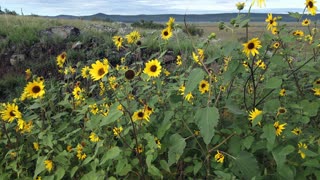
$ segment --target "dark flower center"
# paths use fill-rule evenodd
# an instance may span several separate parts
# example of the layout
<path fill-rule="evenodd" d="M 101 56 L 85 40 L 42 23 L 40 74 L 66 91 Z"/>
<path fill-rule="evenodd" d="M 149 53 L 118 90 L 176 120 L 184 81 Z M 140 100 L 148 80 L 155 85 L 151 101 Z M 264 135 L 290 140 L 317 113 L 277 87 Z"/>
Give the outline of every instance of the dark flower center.
<path fill-rule="evenodd" d="M 201 88 L 205 88 L 206 86 L 207 85 L 203 83 L 202 85 L 201 83 Z"/>
<path fill-rule="evenodd" d="M 102 68 L 101 67 L 98 71 L 98 75 L 101 76 L 105 73 L 105 70 Z"/>
<path fill-rule="evenodd" d="M 41 89 L 39 86 L 35 86 L 32 88 L 32 92 L 35 93 L 39 93 Z"/>
<path fill-rule="evenodd" d="M 320 80 L 318 80 L 317 79 L 316 84 L 320 84 Z"/>
<path fill-rule="evenodd" d="M 308 7 L 311 8 L 313 8 L 313 2 L 311 1 L 308 2 Z"/>
<path fill-rule="evenodd" d="M 133 79 L 135 75 L 135 72 L 132 70 L 127 70 L 125 73 L 125 77 L 129 80 Z"/>
<path fill-rule="evenodd" d="M 280 110 L 279 108 L 279 113 L 285 113 L 287 111 L 285 109 L 281 108 Z"/>
<path fill-rule="evenodd" d="M 63 59 L 65 59 L 65 54 L 62 54 L 61 57 Z"/>
<path fill-rule="evenodd" d="M 143 118 L 144 114 L 143 112 L 139 112 L 138 115 L 139 118 Z"/>
<path fill-rule="evenodd" d="M 155 72 L 156 72 L 157 68 L 157 66 L 156 65 L 152 65 L 150 68 L 150 71 Z"/>
<path fill-rule="evenodd" d="M 10 113 L 10 116 L 14 117 L 15 115 L 14 111 L 10 111 L 9 115 Z"/>
<path fill-rule="evenodd" d="M 251 50 L 252 48 L 253 50 L 255 46 L 254 43 L 250 42 L 252 43 L 249 43 L 247 47 L 249 47 L 247 48 Z"/>
<path fill-rule="evenodd" d="M 142 43 L 141 41 L 137 41 L 136 43 L 139 47 Z"/>
<path fill-rule="evenodd" d="M 121 42 L 121 38 L 120 37 L 116 40 L 119 42 Z"/>
<path fill-rule="evenodd" d="M 164 33 L 164 36 L 168 36 L 169 35 L 168 31 L 164 31 L 163 35 Z"/>
<path fill-rule="evenodd" d="M 271 24 L 275 23 L 274 22 L 272 19 L 268 22 Z"/>

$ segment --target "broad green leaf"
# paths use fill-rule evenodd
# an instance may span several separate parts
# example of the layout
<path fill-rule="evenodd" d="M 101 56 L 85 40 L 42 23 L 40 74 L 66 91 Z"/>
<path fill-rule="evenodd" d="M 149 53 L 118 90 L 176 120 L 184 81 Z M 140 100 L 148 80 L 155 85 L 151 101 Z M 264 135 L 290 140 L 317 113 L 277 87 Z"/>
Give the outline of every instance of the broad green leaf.
<path fill-rule="evenodd" d="M 55 179 L 62 179 L 64 177 L 65 173 L 65 168 L 64 168 L 60 166 L 59 165 L 56 171 L 55 172 L 55 176 L 56 174 Z"/>
<path fill-rule="evenodd" d="M 235 177 L 231 174 L 226 173 L 222 171 L 214 171 L 214 173 L 219 177 L 216 179 L 220 178 L 218 179 L 229 180 L 235 179 L 237 178 L 233 178 Z"/>
<path fill-rule="evenodd" d="M 228 143 L 228 153 L 234 154 L 238 154 L 241 150 L 241 146 L 240 141 L 241 143 L 241 138 L 238 136 L 234 136 L 230 138 L 227 143 Z"/>
<path fill-rule="evenodd" d="M 33 109 L 37 109 L 41 107 L 42 105 L 41 104 L 36 102 L 37 103 L 31 104 L 33 105 L 28 106 L 28 109 L 32 110 Z"/>
<path fill-rule="evenodd" d="M 241 144 L 247 149 L 250 149 L 252 144 L 254 141 L 254 137 L 253 136 L 249 136 L 247 137 L 243 140 Z"/>
<path fill-rule="evenodd" d="M 161 124 L 158 128 L 157 136 L 159 139 L 163 139 L 162 138 L 166 132 L 171 126 L 172 124 L 172 120 L 171 120 L 174 114 L 174 112 L 172 111 L 166 111 L 164 116 L 165 116 L 162 123 Z"/>
<path fill-rule="evenodd" d="M 45 170 L 45 166 L 44 161 L 46 160 L 46 156 L 39 156 L 36 163 L 36 167 L 33 178 L 34 179 L 43 171 Z"/>
<path fill-rule="evenodd" d="M 265 87 L 271 89 L 276 89 L 280 88 L 282 83 L 282 79 L 278 77 L 272 77 L 266 81 Z"/>
<path fill-rule="evenodd" d="M 267 139 L 267 147 L 268 151 L 271 151 L 273 147 L 275 141 L 276 135 L 276 131 L 273 125 L 274 124 L 268 124 L 263 126 L 263 135 L 262 133 L 261 138 L 263 138 Z"/>
<path fill-rule="evenodd" d="M 217 108 L 215 107 L 208 107 L 199 109 L 198 110 L 195 115 L 195 117 L 196 123 L 199 129 L 204 141 L 207 145 L 209 144 L 211 140 L 214 135 L 215 131 L 215 127 L 218 123 L 219 117 L 219 113 Z"/>
<path fill-rule="evenodd" d="M 88 173 L 82 176 L 80 180 L 98 180 L 98 177 L 95 171 L 89 171 Z"/>
<path fill-rule="evenodd" d="M 120 154 L 121 150 L 119 147 L 115 146 L 116 147 L 113 147 L 106 152 L 101 159 L 100 165 L 104 164 L 107 160 L 113 159 L 115 158 Z"/>
<path fill-rule="evenodd" d="M 186 83 L 185 88 L 186 86 L 184 94 L 186 95 L 187 94 L 190 92 L 191 92 L 199 85 L 200 81 L 204 79 L 205 72 L 202 69 L 198 68 L 194 68 L 191 72 L 188 78 L 188 81 Z"/>
<path fill-rule="evenodd" d="M 160 164 L 161 168 L 168 172 L 171 172 L 168 164 L 165 160 L 160 160 Z"/>
<path fill-rule="evenodd" d="M 297 12 L 288 12 L 289 16 L 294 18 L 298 20 L 297 21 L 303 16 L 299 13 Z"/>
<path fill-rule="evenodd" d="M 98 114 L 96 115 L 92 115 L 91 118 L 87 121 L 86 122 L 86 128 L 87 128 L 92 131 L 98 128 L 99 128 L 99 124 L 100 124 L 103 117 L 102 115 Z"/>
<path fill-rule="evenodd" d="M 186 146 L 186 143 L 184 138 L 180 135 L 176 133 L 176 134 L 171 135 L 170 140 L 169 138 L 169 143 L 168 160 L 168 165 L 170 166 L 174 163 L 178 161 L 180 157 L 183 153 Z"/>
<path fill-rule="evenodd" d="M 193 172 L 194 175 L 198 175 L 197 174 L 201 168 L 202 166 L 202 162 L 200 161 L 194 161 L 194 165 Z"/>
<path fill-rule="evenodd" d="M 260 173 L 258 168 L 258 164 L 255 158 L 251 153 L 244 151 L 243 151 L 239 153 L 240 154 L 236 157 L 235 162 L 236 166 L 236 170 L 238 170 L 238 174 L 240 175 L 239 179 L 251 179 L 259 176 Z"/>
<path fill-rule="evenodd" d="M 294 178 L 295 176 L 293 169 L 292 171 L 292 166 L 291 169 L 288 165 L 284 165 L 280 167 L 277 167 L 277 171 L 280 175 L 282 178 L 287 179 L 296 179 Z"/>
<path fill-rule="evenodd" d="M 283 146 L 282 146 L 278 148 L 273 150 L 272 153 L 273 156 L 275 161 L 276 161 L 277 167 L 281 167 L 285 165 L 286 160 L 286 156 L 295 150 L 295 149 L 292 145 L 288 145 L 283 148 Z"/>
<path fill-rule="evenodd" d="M 162 180 L 163 177 L 160 170 L 153 165 L 149 165 L 151 166 L 148 166 L 148 171 L 151 175 L 159 177 L 161 177 Z"/>
<path fill-rule="evenodd" d="M 302 163 L 302 166 L 313 167 L 317 168 L 320 167 L 320 163 L 318 159 L 312 159 L 308 160 L 306 162 Z"/>
<path fill-rule="evenodd" d="M 116 170 L 115 174 L 122 176 L 127 175 L 132 169 L 132 167 L 129 163 L 128 165 L 128 161 L 125 159 L 121 159 L 123 160 L 119 160 L 116 166 Z"/>
<path fill-rule="evenodd" d="M 100 127 L 106 125 L 107 125 L 114 122 L 120 118 L 123 114 L 123 112 L 117 109 L 117 104 L 112 104 L 114 105 L 111 105 L 109 112 L 107 116 L 108 117 L 103 117 L 103 118 L 100 124 Z"/>
<path fill-rule="evenodd" d="M 78 166 L 75 166 L 71 169 L 70 174 L 70 178 L 73 178 L 74 174 L 76 173 L 79 168 Z"/>
<path fill-rule="evenodd" d="M 318 113 L 319 107 L 319 103 L 317 102 L 309 102 L 308 100 L 304 100 L 302 101 L 301 101 L 300 105 L 303 109 L 305 115 L 311 117 L 316 116 Z"/>

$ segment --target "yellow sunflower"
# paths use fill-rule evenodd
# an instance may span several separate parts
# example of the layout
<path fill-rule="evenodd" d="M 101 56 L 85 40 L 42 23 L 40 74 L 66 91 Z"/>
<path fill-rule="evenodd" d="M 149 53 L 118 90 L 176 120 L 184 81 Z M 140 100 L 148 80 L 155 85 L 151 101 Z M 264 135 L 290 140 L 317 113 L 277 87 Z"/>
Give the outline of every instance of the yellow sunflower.
<path fill-rule="evenodd" d="M 259 49 L 263 46 L 261 46 L 261 42 L 258 38 L 254 38 L 248 41 L 248 42 L 243 44 L 244 48 L 243 51 L 247 56 L 248 57 L 249 57 L 251 52 L 252 56 L 256 56 L 254 55 L 259 54 L 258 49 Z"/>
<path fill-rule="evenodd" d="M 300 30 L 297 30 L 292 33 L 294 36 L 301 36 L 299 37 L 304 36 L 304 32 Z"/>
<path fill-rule="evenodd" d="M 49 172 L 51 172 L 53 168 L 53 164 L 52 160 L 46 160 L 44 161 L 45 167 Z"/>
<path fill-rule="evenodd" d="M 306 0 L 305 4 L 307 9 L 308 9 L 309 13 L 314 16 L 315 14 L 316 16 L 317 7 L 315 5 L 316 1 L 314 0 Z"/>
<path fill-rule="evenodd" d="M 7 105 L 6 103 L 4 110 L 3 110 L 0 112 L 2 120 L 6 121 L 10 123 L 14 120 L 16 119 L 20 119 L 22 118 L 22 114 L 21 113 L 18 109 L 18 106 L 16 104 L 12 103 L 13 104 L 8 103 Z"/>
<path fill-rule="evenodd" d="M 96 63 L 92 64 L 91 67 L 92 67 L 89 72 L 93 81 L 97 81 L 101 79 L 108 73 L 109 65 L 106 63 L 102 63 L 101 61 L 97 60 Z"/>
<path fill-rule="evenodd" d="M 262 5 L 266 6 L 265 0 L 253 0 L 252 3 L 253 6 L 256 2 L 258 6 L 261 7 L 262 7 Z"/>
<path fill-rule="evenodd" d="M 141 121 L 145 120 L 145 121 L 149 122 L 149 115 L 146 113 L 145 113 L 144 109 L 140 109 L 142 110 L 139 110 L 133 113 L 135 114 L 132 115 L 132 119 L 133 121 L 137 121 L 137 120 Z"/>
<path fill-rule="evenodd" d="M 126 36 L 127 42 L 130 44 L 134 44 L 138 42 L 141 38 L 141 36 L 139 32 L 138 31 L 134 31 L 132 32 L 127 35 Z"/>
<path fill-rule="evenodd" d="M 32 73 L 30 69 L 29 68 L 25 71 L 26 75 L 25 79 L 28 80 L 31 78 Z"/>
<path fill-rule="evenodd" d="M 280 90 L 279 95 L 282 96 L 286 96 L 286 90 L 284 88 Z"/>
<path fill-rule="evenodd" d="M 320 88 L 313 88 L 312 90 L 314 91 L 314 95 L 319 96 L 320 96 Z"/>
<path fill-rule="evenodd" d="M 303 131 L 299 128 L 298 127 L 294 128 L 291 132 L 296 135 L 300 135 L 302 132 Z"/>
<path fill-rule="evenodd" d="M 298 152 L 303 160 L 306 156 L 306 154 L 302 151 L 300 150 L 302 149 L 307 150 L 308 148 L 307 144 L 300 142 L 298 144 L 298 150 L 299 148 Z"/>
<path fill-rule="evenodd" d="M 81 70 L 81 75 L 85 80 L 87 77 L 87 80 L 90 76 L 90 72 L 89 74 L 90 70 L 89 66 L 84 66 Z"/>
<path fill-rule="evenodd" d="M 272 31 L 272 28 L 277 26 L 277 21 L 276 23 L 277 18 L 275 17 L 273 18 L 271 13 L 269 13 L 267 19 L 264 21 L 268 23 L 267 26 L 267 30 L 271 29 Z"/>
<path fill-rule="evenodd" d="M 209 86 L 210 88 L 209 82 L 205 80 L 201 80 L 198 87 L 200 92 L 202 93 L 200 94 L 203 94 L 209 91 Z"/>
<path fill-rule="evenodd" d="M 146 63 L 146 67 L 144 68 L 143 72 L 146 74 L 150 77 L 158 77 L 160 75 L 162 67 L 161 66 L 159 61 L 157 60 L 159 59 L 155 59 L 153 60 L 152 60 Z"/>
<path fill-rule="evenodd" d="M 182 58 L 179 54 L 176 59 L 176 63 L 178 66 L 182 65 Z"/>
<path fill-rule="evenodd" d="M 166 24 L 167 26 L 170 30 L 174 28 L 173 27 L 175 21 L 176 20 L 172 17 L 171 16 Z"/>
<path fill-rule="evenodd" d="M 279 121 L 277 121 L 274 123 L 274 127 L 276 131 L 276 136 L 282 135 L 281 134 L 283 130 L 284 130 L 286 125 L 287 125 L 287 123 L 281 124 L 279 124 Z"/>
<path fill-rule="evenodd" d="M 249 114 L 249 118 L 248 118 L 252 123 L 254 119 L 255 119 L 262 114 L 263 111 L 261 111 L 256 108 L 253 109 L 255 110 L 250 111 Z"/>
<path fill-rule="evenodd" d="M 75 87 L 72 93 L 74 97 L 75 100 L 81 100 L 82 96 L 82 94 L 83 90 L 78 86 L 76 87 Z"/>
<path fill-rule="evenodd" d="M 94 132 L 91 132 L 91 133 L 89 137 L 90 141 L 92 142 L 96 142 L 100 141 L 99 135 L 98 137 Z"/>
<path fill-rule="evenodd" d="M 273 48 L 275 48 L 276 49 L 280 47 L 280 42 L 276 42 L 273 44 Z"/>
<path fill-rule="evenodd" d="M 283 107 L 279 107 L 277 112 L 277 116 L 281 114 L 285 114 L 287 111 L 287 109 Z"/>
<path fill-rule="evenodd" d="M 120 136 L 120 134 L 123 130 L 123 129 L 120 125 L 119 129 L 118 127 L 114 127 L 113 129 L 113 132 L 114 136 Z"/>
<path fill-rule="evenodd" d="M 310 20 L 306 18 L 306 19 L 302 21 L 302 26 L 309 26 L 311 22 Z"/>
<path fill-rule="evenodd" d="M 45 93 L 45 89 L 44 88 L 45 86 L 43 81 L 38 81 L 34 80 L 33 82 L 29 82 L 25 88 L 25 89 L 27 96 L 27 97 L 36 98 L 40 97 L 41 98 L 43 97 Z"/>
<path fill-rule="evenodd" d="M 56 59 L 58 67 L 61 68 L 63 68 L 63 66 L 65 62 L 67 56 L 66 52 L 62 52 L 62 53 L 58 55 Z"/>
<path fill-rule="evenodd" d="M 117 48 L 118 52 L 121 47 L 122 47 L 123 39 L 121 36 L 114 36 L 112 39 L 114 43 Z"/>
<path fill-rule="evenodd" d="M 217 152 L 214 157 L 217 162 L 219 163 L 223 163 L 224 161 L 224 155 L 221 153 L 220 152 L 218 149 Z"/>
<path fill-rule="evenodd" d="M 163 29 L 161 35 L 162 39 L 167 40 L 171 38 L 172 36 L 172 30 L 171 29 L 167 27 L 168 28 Z"/>

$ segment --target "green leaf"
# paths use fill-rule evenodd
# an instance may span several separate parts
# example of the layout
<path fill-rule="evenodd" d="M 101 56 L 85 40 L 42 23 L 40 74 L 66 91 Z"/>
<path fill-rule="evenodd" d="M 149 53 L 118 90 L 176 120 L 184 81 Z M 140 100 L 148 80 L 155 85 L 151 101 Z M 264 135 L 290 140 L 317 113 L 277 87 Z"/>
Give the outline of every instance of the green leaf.
<path fill-rule="evenodd" d="M 81 180 L 97 180 L 98 178 L 98 177 L 95 171 L 89 171 L 89 172 L 81 177 Z"/>
<path fill-rule="evenodd" d="M 115 174 L 122 176 L 126 175 L 132 170 L 132 166 L 129 164 L 128 163 L 127 159 L 121 159 L 123 160 L 119 160 L 116 166 L 116 170 Z"/>
<path fill-rule="evenodd" d="M 320 167 L 320 164 L 318 159 L 312 159 L 308 160 L 306 162 L 302 163 L 302 166 L 305 166 L 317 168 Z"/>
<path fill-rule="evenodd" d="M 163 114 L 165 114 L 164 120 L 163 121 L 160 126 L 161 127 L 158 127 L 157 137 L 160 139 L 162 139 L 162 138 L 166 132 L 171 126 L 172 125 L 172 121 L 171 120 L 174 114 L 174 112 L 172 111 L 167 111 Z"/>
<path fill-rule="evenodd" d="M 33 109 L 37 109 L 42 106 L 41 104 L 36 102 L 37 103 L 35 103 L 30 106 L 28 106 L 28 109 L 32 110 Z"/>
<path fill-rule="evenodd" d="M 113 159 L 115 158 L 120 154 L 121 150 L 119 147 L 115 146 L 116 147 L 113 147 L 106 152 L 101 159 L 100 165 L 104 164 L 107 160 Z"/>
<path fill-rule="evenodd" d="M 318 113 L 319 106 L 320 106 L 318 102 L 309 102 L 309 100 L 305 100 L 301 101 L 300 105 L 303 109 L 304 113 L 304 115 L 311 117 L 316 116 Z"/>
<path fill-rule="evenodd" d="M 267 139 L 267 147 L 268 151 L 271 151 L 273 147 L 275 141 L 276 135 L 276 131 L 273 125 L 274 124 L 268 124 L 263 126 L 263 135 L 262 133 L 261 138 L 263 138 Z"/>
<path fill-rule="evenodd" d="M 200 82 L 200 81 L 204 79 L 204 76 L 205 74 L 203 70 L 199 68 L 194 68 L 191 72 L 188 78 L 188 80 L 185 87 L 186 87 L 185 90 L 184 94 L 186 95 L 187 94 L 190 92 L 191 92 L 197 87 Z"/>
<path fill-rule="evenodd" d="M 195 115 L 195 118 L 197 126 L 198 126 L 204 141 L 207 145 L 209 144 L 211 140 L 214 135 L 215 131 L 214 127 L 218 124 L 219 114 L 218 109 L 215 107 L 208 107 L 199 109 L 198 110 Z"/>
<path fill-rule="evenodd" d="M 55 175 L 56 175 L 55 179 L 62 179 L 64 177 L 65 173 L 65 168 L 64 168 L 60 166 L 59 165 L 56 171 L 55 170 Z"/>
<path fill-rule="evenodd" d="M 271 89 L 273 89 L 280 88 L 282 83 L 282 79 L 281 79 L 278 77 L 273 77 L 269 79 L 266 81 L 266 83 L 265 87 Z"/>
<path fill-rule="evenodd" d="M 74 166 L 71 170 L 70 172 L 70 176 L 72 179 L 75 173 L 76 173 L 79 168 L 78 166 Z"/>
<path fill-rule="evenodd" d="M 162 175 L 160 170 L 153 165 L 149 165 L 151 166 L 148 166 L 148 171 L 151 175 L 159 177 L 161 177 L 161 180 L 163 176 Z"/>
<path fill-rule="evenodd" d="M 193 174 L 196 175 L 197 175 L 197 174 L 201 168 L 202 166 L 202 162 L 200 161 L 195 161 L 194 164 L 195 164 L 193 170 Z"/>
<path fill-rule="evenodd" d="M 283 146 L 282 146 L 278 148 L 273 150 L 272 153 L 273 156 L 275 161 L 276 161 L 277 167 L 279 167 L 279 168 L 285 165 L 286 160 L 286 156 L 295 150 L 295 149 L 292 145 L 288 145 L 283 148 Z"/>
<path fill-rule="evenodd" d="M 160 165 L 162 168 L 163 169 L 168 172 L 171 172 L 168 164 L 165 160 L 160 160 Z"/>
<path fill-rule="evenodd" d="M 103 116 L 99 114 L 100 115 L 92 115 L 90 119 L 87 121 L 86 122 L 86 128 L 87 128 L 92 131 L 95 129 L 99 128 L 99 124 L 100 124 L 103 117 Z"/>
<path fill-rule="evenodd" d="M 235 160 L 236 168 L 237 171 L 240 176 L 238 177 L 241 179 L 251 179 L 260 175 L 259 174 L 258 164 L 255 158 L 251 153 L 244 151 L 243 151 L 239 153 Z"/>
<path fill-rule="evenodd" d="M 46 156 L 39 156 L 36 163 L 36 167 L 33 178 L 34 179 L 43 171 L 45 170 L 45 166 L 44 161 L 46 160 Z"/>
<path fill-rule="evenodd" d="M 117 104 L 112 104 L 114 105 L 111 105 L 108 116 L 103 118 L 100 124 L 100 127 L 106 125 L 107 125 L 114 122 L 120 118 L 123 114 L 123 112 L 117 109 Z"/>
<path fill-rule="evenodd" d="M 253 136 L 249 136 L 247 137 L 243 140 L 241 144 L 247 149 L 250 149 L 251 146 L 254 141 L 254 137 Z"/>
<path fill-rule="evenodd" d="M 170 166 L 174 163 L 178 161 L 180 157 L 183 153 L 184 149 L 186 146 L 186 144 L 185 139 L 178 134 L 176 133 L 171 136 L 169 140 L 169 145 L 170 143 L 168 154 L 168 165 Z"/>
<path fill-rule="evenodd" d="M 297 21 L 303 16 L 299 13 L 297 12 L 288 12 L 289 16 L 294 18 L 298 20 Z"/>

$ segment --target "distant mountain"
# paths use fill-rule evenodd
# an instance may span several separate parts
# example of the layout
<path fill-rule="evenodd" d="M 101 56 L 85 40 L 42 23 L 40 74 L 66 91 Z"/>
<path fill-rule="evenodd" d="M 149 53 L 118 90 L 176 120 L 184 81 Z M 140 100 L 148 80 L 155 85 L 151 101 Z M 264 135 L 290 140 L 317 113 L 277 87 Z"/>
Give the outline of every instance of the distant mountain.
<path fill-rule="evenodd" d="M 119 22 L 130 23 L 142 20 L 148 21 L 161 22 L 166 22 L 169 17 L 174 17 L 177 22 L 183 22 L 185 17 L 187 22 L 221 22 L 219 21 L 229 22 L 231 18 L 235 18 L 239 14 L 235 13 L 210 14 L 190 14 L 184 15 L 178 14 L 144 15 L 108 15 L 101 13 L 88 16 L 75 16 L 67 15 L 51 16 L 51 18 L 74 19 L 95 20 L 114 21 Z M 251 22 L 264 22 L 267 16 L 267 13 L 251 13 Z M 284 22 L 293 22 L 297 20 L 287 14 L 273 14 L 274 17 L 278 16 L 282 16 Z M 318 14 L 315 16 L 309 16 L 307 17 L 313 21 L 317 21 L 320 17 Z"/>

